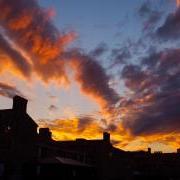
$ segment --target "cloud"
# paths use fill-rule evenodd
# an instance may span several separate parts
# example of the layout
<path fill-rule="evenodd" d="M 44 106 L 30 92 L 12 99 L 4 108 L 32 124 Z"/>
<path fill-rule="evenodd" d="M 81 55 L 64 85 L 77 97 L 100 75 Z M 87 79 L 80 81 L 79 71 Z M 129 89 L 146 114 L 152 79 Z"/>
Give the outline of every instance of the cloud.
<path fill-rule="evenodd" d="M 125 46 L 126 47 L 122 47 L 118 48 L 112 50 L 111 55 L 111 59 L 112 57 L 111 63 L 109 67 L 110 68 L 116 67 L 117 66 L 122 65 L 127 63 L 128 59 L 130 59 L 131 55 L 130 48 L 129 48 Z"/>
<path fill-rule="evenodd" d="M 49 127 L 51 130 L 53 134 L 53 138 L 57 140 L 73 140 L 78 138 L 91 139 L 102 139 L 103 137 L 102 135 L 104 131 L 108 130 L 102 126 L 101 121 L 100 119 L 100 121 L 91 117 L 92 116 L 88 116 L 84 115 L 86 116 L 75 117 L 70 119 L 59 119 L 51 120 L 45 119 L 39 120 L 39 123 L 40 127 Z M 115 132 L 113 127 L 110 131 L 110 128 L 109 131 L 111 134 L 111 143 L 117 147 L 120 148 L 126 148 L 126 146 L 134 141 L 134 137 L 130 136 L 127 133 L 121 125 L 117 126 L 116 125 L 116 130 Z"/>
<path fill-rule="evenodd" d="M 28 2 L 25 0 L 20 0 L 15 3 L 13 0 L 1 0 L 0 5 L 1 12 L 0 19 L 1 25 L 7 37 L 12 41 L 23 51 L 28 55 L 32 62 L 33 67 L 32 71 L 39 75 L 42 79 L 47 82 L 51 79 L 59 80 L 59 82 L 64 81 L 68 82 L 67 77 L 65 73 L 64 67 L 64 63 L 59 57 L 64 50 L 66 46 L 74 37 L 74 33 L 60 33 L 58 29 L 54 26 L 49 17 L 49 12 L 39 6 L 35 0 L 29 0 Z M 19 65 L 25 67 L 25 61 Z M 17 62 L 16 60 L 17 58 L 13 56 L 13 60 Z M 20 56 L 20 51 L 18 55 L 16 52 L 16 56 Z"/>
<path fill-rule="evenodd" d="M 74 70 L 75 74 L 75 79 L 79 84 L 82 92 L 90 96 L 91 97 L 101 105 L 102 109 L 106 109 L 113 106 L 118 102 L 119 98 L 118 94 L 117 94 L 113 88 L 111 88 L 109 84 L 110 78 L 106 73 L 104 68 L 96 61 L 91 57 L 87 55 L 82 52 L 76 51 L 67 54 L 69 55 L 71 60 L 70 62 L 71 66 Z"/>
<path fill-rule="evenodd" d="M 94 50 L 90 52 L 90 56 L 94 57 L 98 57 L 104 54 L 108 49 L 107 45 L 104 43 L 100 43 Z"/>
<path fill-rule="evenodd" d="M 141 71 L 141 68 L 137 65 L 127 65 L 123 68 L 122 72 L 121 77 L 125 82 L 125 85 L 130 89 L 137 92 L 141 90 L 142 90 L 142 88 L 145 83 L 147 76 L 145 72 Z"/>
<path fill-rule="evenodd" d="M 92 123 L 94 123 L 95 119 L 90 116 L 81 116 L 83 117 L 79 117 L 78 120 L 78 127 L 77 125 L 78 130 L 82 132 L 83 131 L 87 128 L 90 128 L 88 126 Z"/>
<path fill-rule="evenodd" d="M 112 50 L 111 58 L 111 67 L 118 67 L 121 71 L 121 78 L 129 92 L 120 98 L 117 92 L 111 87 L 110 82 L 111 78 L 106 72 L 97 59 L 106 52 L 107 48 L 104 44 L 100 44 L 96 49 L 88 54 L 79 49 L 73 50 L 67 48 L 69 44 L 77 35 L 73 32 L 65 33 L 60 31 L 54 25 L 51 19 L 54 13 L 53 11 L 44 9 L 38 5 L 36 0 L 0 0 L 0 26 L 2 30 L 0 38 L 0 46 L 1 56 L 8 56 L 8 62 L 26 78 L 33 78 L 32 74 L 36 74 L 46 83 L 53 80 L 62 85 L 64 83 L 70 83 L 68 74 L 66 67 L 73 71 L 74 79 L 79 85 L 82 92 L 90 97 L 98 103 L 103 111 L 115 116 L 117 121 L 108 121 L 104 122 L 95 120 L 88 116 L 79 117 L 71 120 L 65 120 L 43 121 L 42 126 L 48 125 L 53 130 L 55 139 L 71 139 L 76 137 L 89 138 L 94 138 L 99 137 L 103 130 L 109 130 L 115 137 L 114 142 L 120 142 L 119 147 L 125 146 L 136 136 L 150 136 L 158 134 L 168 134 L 172 132 L 178 134 L 180 127 L 179 119 L 180 115 L 177 109 L 180 105 L 179 100 L 180 78 L 180 49 L 166 49 L 160 52 L 152 52 L 136 64 L 132 64 L 129 59 L 132 59 L 132 52 L 137 58 L 138 51 L 145 50 L 142 38 L 136 42 L 128 40 L 128 45 L 118 48 Z M 179 35 L 179 8 L 174 14 L 170 14 L 163 25 L 156 31 L 156 35 L 161 39 L 176 39 Z M 145 30 L 153 28 L 157 25 L 161 17 L 161 12 L 156 11 L 146 4 L 143 4 L 139 10 L 139 14 L 143 19 Z M 15 87 L 0 83 L 0 94 L 11 98 L 14 94 L 21 94 Z M 49 110 L 56 110 L 55 106 L 51 105 Z M 3 65 L 9 71 L 13 70 Z M 0 64 L 4 63 L 2 58 Z M 0 67 L 0 72 L 2 71 L 2 67 Z M 120 106 L 117 105 L 120 100 Z M 166 136 L 164 142 L 168 139 Z M 132 136 L 129 136 L 129 131 Z"/>
<path fill-rule="evenodd" d="M 71 119 L 62 119 L 48 120 L 42 119 L 44 120 L 39 120 L 40 127 L 50 127 L 50 128 L 53 133 L 53 138 L 57 140 L 73 140 L 77 138 L 92 139 L 102 139 L 102 135 L 103 131 L 107 131 L 101 125 L 97 119 L 90 120 L 86 120 L 86 115 L 84 120 L 82 120 L 83 124 L 83 129 L 79 124 L 80 119 L 77 117 L 75 117 Z M 116 131 L 113 130 L 108 132 L 111 132 L 111 143 L 116 147 L 121 148 L 125 150 L 146 150 L 147 148 L 152 146 L 154 142 L 158 142 L 160 144 L 164 144 L 166 148 L 166 149 L 162 149 L 165 150 L 170 149 L 171 151 L 176 149 L 179 145 L 180 141 L 179 140 L 180 134 L 171 132 L 172 133 L 166 134 L 156 134 L 141 136 L 133 137 L 135 136 L 130 136 L 124 128 L 120 125 L 116 127 Z"/>
<path fill-rule="evenodd" d="M 134 135 L 142 135 L 163 133 L 180 132 L 180 124 L 179 120 L 180 114 L 178 108 L 180 104 L 180 60 L 179 62 L 180 54 L 180 49 L 166 49 L 166 50 L 156 53 L 150 55 L 142 60 L 141 66 L 133 65 L 129 65 L 125 66 L 122 72 L 122 77 L 124 80 L 126 85 L 132 93 L 129 97 L 122 100 L 120 108 L 122 113 L 126 110 L 125 116 L 122 117 L 123 121 L 123 126 L 127 129 Z"/>
<path fill-rule="evenodd" d="M 138 10 L 139 15 L 143 17 L 148 15 L 152 13 L 152 11 L 150 7 L 150 4 L 146 2 L 142 4 Z"/>
<path fill-rule="evenodd" d="M 141 18 L 143 18 L 143 30 L 145 31 L 149 30 L 148 31 L 154 28 L 157 24 L 161 18 L 163 13 L 159 11 L 155 10 L 152 9 L 152 6 L 150 2 L 145 2 L 145 4 L 144 2 L 138 10 L 138 13 Z"/>
<path fill-rule="evenodd" d="M 57 111 L 59 109 L 54 105 L 50 105 L 48 109 L 50 110 L 48 111 Z"/>
<path fill-rule="evenodd" d="M 81 53 L 81 50 L 76 50 L 76 53 L 72 50 L 67 51 L 67 46 L 75 37 L 75 33 L 61 33 L 53 24 L 49 15 L 48 11 L 42 8 L 38 5 L 36 0 L 20 0 L 16 2 L 13 0 L 1 0 L 0 5 L 1 12 L 0 19 L 0 24 L 7 37 L 22 51 L 26 53 L 31 62 L 31 66 L 29 65 L 20 52 L 15 51 L 12 46 L 7 46 L 6 51 L 4 50 L 11 57 L 14 64 L 17 65 L 20 70 L 24 72 L 25 77 L 33 72 L 37 74 L 42 80 L 47 83 L 52 80 L 53 80 L 62 85 L 70 83 L 68 75 L 66 71 L 66 67 L 74 69 L 76 81 L 80 84 L 82 92 L 94 98 L 99 103 L 102 108 L 107 108 L 117 102 L 118 96 L 114 90 L 109 85 L 109 81 L 110 79 L 101 65 L 96 62 L 95 58 L 85 53 Z M 94 56 L 99 56 L 104 51 L 102 47 L 93 52 Z M 66 58 L 64 58 L 64 54 L 66 54 Z"/>
<path fill-rule="evenodd" d="M 41 127 L 48 127 L 52 130 L 54 138 L 60 140 L 70 140 L 78 138 L 85 138 L 90 139 L 99 137 L 100 134 L 102 134 L 103 130 L 98 123 L 98 121 L 91 118 L 92 117 L 84 116 L 80 117 L 75 117 L 71 119 L 64 119 L 46 120 L 40 120 L 39 123 Z"/>
<path fill-rule="evenodd" d="M 173 13 L 170 13 L 167 17 L 163 25 L 156 30 L 156 35 L 159 39 L 167 41 L 168 40 L 177 40 L 179 38 L 180 34 L 180 8 L 176 8 L 178 9 Z"/>
<path fill-rule="evenodd" d="M 176 0 L 177 7 L 179 7 L 180 5 L 180 0 Z"/>
<path fill-rule="evenodd" d="M 10 45 L 6 39 L 4 38 L 2 34 L 0 34 L 0 48 L 2 52 L 6 54 L 9 58 L 9 59 L 11 62 L 23 75 L 27 77 L 30 77 L 31 73 L 31 68 L 32 68 L 31 66 L 23 55 Z"/>
<path fill-rule="evenodd" d="M 0 82 L 0 95 L 3 96 L 10 98 L 12 98 L 16 95 L 19 95 L 23 97 L 23 94 L 18 90 L 17 89 L 15 86 L 11 86 L 11 85 Z"/>

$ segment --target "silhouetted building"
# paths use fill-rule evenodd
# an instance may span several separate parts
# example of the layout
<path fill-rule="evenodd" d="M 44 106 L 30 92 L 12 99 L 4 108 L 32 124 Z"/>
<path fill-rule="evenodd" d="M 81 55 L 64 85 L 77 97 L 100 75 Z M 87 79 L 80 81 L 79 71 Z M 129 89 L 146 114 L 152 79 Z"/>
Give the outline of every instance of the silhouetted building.
<path fill-rule="evenodd" d="M 13 108 L 11 109 L 0 110 L 0 160 L 3 164 L 4 165 L 10 165 L 12 170 L 15 173 L 16 170 L 13 168 L 19 168 L 18 171 L 20 171 L 20 166 L 25 163 L 31 161 L 36 158 L 36 149 L 37 129 L 38 125 L 34 122 L 32 118 L 28 115 L 26 111 L 27 105 L 27 100 L 21 97 L 17 96 L 16 95 L 13 99 Z"/>
<path fill-rule="evenodd" d="M 61 156 L 70 158 L 77 159 L 77 160 L 90 165 L 96 167 L 97 171 L 97 175 L 98 179 L 104 180 L 111 177 L 112 178 L 117 178 L 121 177 L 121 179 L 125 173 L 126 175 L 126 171 L 122 172 L 123 168 L 124 164 L 123 165 L 121 160 L 117 162 L 116 160 L 118 156 L 123 157 L 124 154 L 125 156 L 125 151 L 123 151 L 119 149 L 113 147 L 110 140 L 110 135 L 107 131 L 103 133 L 103 138 L 101 139 L 91 140 L 81 139 L 77 139 L 74 141 L 58 141 L 54 142 L 55 146 L 58 147 L 58 154 Z M 122 171 L 121 174 L 118 173 Z M 67 153 L 70 152 L 72 153 Z M 112 163 L 115 162 L 117 163 Z"/>
<path fill-rule="evenodd" d="M 128 180 L 139 179 L 180 179 L 180 149 L 177 149 L 177 153 L 163 153 L 159 151 L 151 154 L 151 147 L 147 151 L 127 152 L 114 147 L 111 143 L 110 135 L 107 131 L 103 133 L 103 138 L 94 140 L 78 139 L 71 141 L 56 141 L 52 139 L 52 134 L 49 128 L 40 128 L 37 134 L 37 128 L 38 126 L 26 112 L 27 104 L 27 100 L 16 95 L 13 99 L 13 109 L 0 110 L 0 179 L 4 178 L 3 175 L 7 175 L 6 180 L 14 179 L 15 180 L 28 180 L 35 179 L 39 180 L 48 178 L 51 179 L 72 180 L 76 179 L 79 180 L 90 179 L 97 180 L 97 179 L 104 180 L 111 180 L 124 179 Z"/>
<path fill-rule="evenodd" d="M 13 107 L 12 109 L 0 110 L 0 159 L 5 161 L 8 160 L 12 160 L 16 161 L 18 158 L 18 161 L 22 159 L 24 161 L 28 160 L 34 157 L 35 157 L 34 151 L 37 135 L 37 128 L 38 126 L 33 120 L 27 113 L 26 110 L 27 104 L 27 100 L 16 95 L 13 99 Z"/>
<path fill-rule="evenodd" d="M 39 141 L 51 141 L 52 139 L 52 134 L 49 128 L 40 128 L 39 131 Z"/>

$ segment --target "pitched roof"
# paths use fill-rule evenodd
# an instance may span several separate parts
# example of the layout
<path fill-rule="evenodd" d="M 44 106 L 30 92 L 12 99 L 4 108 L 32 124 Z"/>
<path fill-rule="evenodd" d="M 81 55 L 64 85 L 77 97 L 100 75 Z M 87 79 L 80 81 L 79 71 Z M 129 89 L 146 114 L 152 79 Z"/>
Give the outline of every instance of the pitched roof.
<path fill-rule="evenodd" d="M 16 115 L 16 111 L 15 111 L 12 109 L 3 109 L 5 110 L 0 110 L 0 125 L 4 125 L 6 126 L 12 124 L 15 117 L 17 117 Z M 26 121 L 32 125 L 37 127 L 39 125 L 26 113 L 24 114 L 23 112 L 21 115 L 20 113 L 21 118 L 22 118 Z M 18 115 L 19 117 L 19 114 Z"/>

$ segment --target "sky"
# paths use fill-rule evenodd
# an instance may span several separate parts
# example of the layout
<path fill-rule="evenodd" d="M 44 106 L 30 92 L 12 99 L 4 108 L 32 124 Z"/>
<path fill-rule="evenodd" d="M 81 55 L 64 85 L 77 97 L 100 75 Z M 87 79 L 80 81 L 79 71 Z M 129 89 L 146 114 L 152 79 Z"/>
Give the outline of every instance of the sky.
<path fill-rule="evenodd" d="M 0 5 L 0 57 L 0 109 L 11 108 L 13 96 L 19 95 L 29 99 L 27 111 L 41 127 L 48 127 L 52 130 L 54 139 L 63 140 L 82 138 L 91 139 L 102 138 L 102 131 L 110 132 L 113 145 L 119 148 L 130 151 L 139 150 L 146 150 L 149 146 L 154 151 L 173 152 L 180 147 L 180 113 L 177 109 L 180 105 L 180 5 L 179 0 L 93 0 L 17 0 L 1 0 Z"/>

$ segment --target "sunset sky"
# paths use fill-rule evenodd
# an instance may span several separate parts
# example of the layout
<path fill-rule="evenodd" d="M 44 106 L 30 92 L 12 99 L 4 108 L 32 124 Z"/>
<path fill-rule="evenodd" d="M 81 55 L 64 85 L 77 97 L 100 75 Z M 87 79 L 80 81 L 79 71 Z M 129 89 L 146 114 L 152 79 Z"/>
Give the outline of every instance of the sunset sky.
<path fill-rule="evenodd" d="M 17 94 L 29 99 L 28 112 L 41 127 L 50 127 L 54 138 L 60 140 L 66 140 L 78 138 L 85 138 L 90 139 L 101 138 L 103 130 L 111 133 L 113 144 L 117 147 L 130 151 L 150 148 L 154 151 L 172 152 L 180 147 L 180 29 L 180 0 L 171 0 L 0 0 L 0 109 L 11 108 L 12 104 L 12 97 Z"/>

